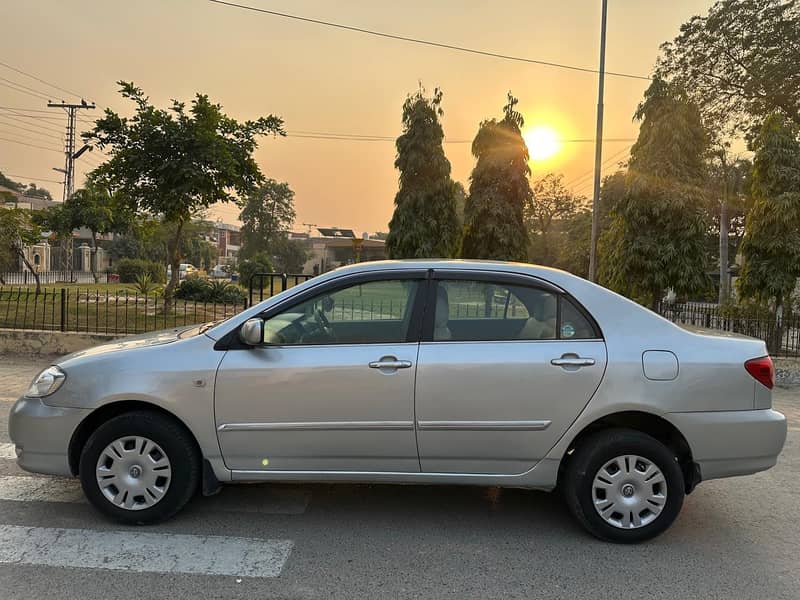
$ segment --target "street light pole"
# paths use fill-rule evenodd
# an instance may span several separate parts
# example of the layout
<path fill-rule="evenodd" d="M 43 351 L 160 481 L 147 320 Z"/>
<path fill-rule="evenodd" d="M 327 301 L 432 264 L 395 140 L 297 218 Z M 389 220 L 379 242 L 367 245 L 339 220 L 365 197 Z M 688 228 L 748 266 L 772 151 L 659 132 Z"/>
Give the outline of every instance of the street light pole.
<path fill-rule="evenodd" d="M 603 123 L 605 62 L 606 30 L 607 18 L 607 0 L 602 0 L 601 34 L 597 114 L 596 139 L 594 173 L 593 202 L 591 236 L 590 256 L 588 277 L 590 281 L 596 281 L 597 261 L 597 247 L 599 223 L 599 202 L 601 173 Z"/>

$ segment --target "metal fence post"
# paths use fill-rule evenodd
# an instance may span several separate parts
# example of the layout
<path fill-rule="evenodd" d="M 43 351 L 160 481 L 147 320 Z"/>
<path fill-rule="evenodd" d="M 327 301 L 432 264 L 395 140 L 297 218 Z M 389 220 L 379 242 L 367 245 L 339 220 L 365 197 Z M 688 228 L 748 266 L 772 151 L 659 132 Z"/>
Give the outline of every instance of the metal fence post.
<path fill-rule="evenodd" d="M 66 331 L 66 303 L 67 291 L 65 288 L 61 288 L 60 293 L 61 291 L 60 322 L 60 331 Z"/>

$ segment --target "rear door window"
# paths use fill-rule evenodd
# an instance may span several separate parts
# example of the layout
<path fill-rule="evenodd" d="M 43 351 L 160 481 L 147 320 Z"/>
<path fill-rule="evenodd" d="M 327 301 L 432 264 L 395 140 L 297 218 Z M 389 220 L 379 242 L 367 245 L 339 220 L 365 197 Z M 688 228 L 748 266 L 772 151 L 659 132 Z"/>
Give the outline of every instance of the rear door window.
<path fill-rule="evenodd" d="M 432 339 L 436 341 L 506 341 L 519 340 L 592 339 L 600 337 L 590 318 L 568 298 L 558 293 L 533 286 L 516 285 L 476 280 L 450 280 L 444 279 L 437 282 Z"/>

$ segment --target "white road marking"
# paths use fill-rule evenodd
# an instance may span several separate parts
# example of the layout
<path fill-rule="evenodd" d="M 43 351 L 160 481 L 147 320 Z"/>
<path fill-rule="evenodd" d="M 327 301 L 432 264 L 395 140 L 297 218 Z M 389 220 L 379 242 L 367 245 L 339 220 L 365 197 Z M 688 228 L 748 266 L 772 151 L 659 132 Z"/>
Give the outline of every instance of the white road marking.
<path fill-rule="evenodd" d="M 0 476 L 0 500 L 44 502 L 83 502 L 84 498 L 82 490 L 78 481 L 74 479 L 49 477 L 5 476 Z"/>
<path fill-rule="evenodd" d="M 0 443 L 0 459 L 11 460 L 16 460 L 16 454 L 14 448 L 15 448 L 14 444 L 10 443 Z"/>
<path fill-rule="evenodd" d="M 219 495 L 194 500 L 204 509 L 214 511 L 285 515 L 299 515 L 305 512 L 310 499 L 310 492 L 304 490 L 264 484 L 237 485 L 224 488 Z M 0 500 L 11 501 L 85 503 L 85 498 L 78 480 L 70 478 L 18 476 L 0 476 Z"/>
<path fill-rule="evenodd" d="M 173 534 L 30 527 L 0 525 L 0 563 L 39 565 L 61 567 L 92 568 L 140 572 L 176 573 L 266 578 L 277 577 L 281 572 L 294 545 L 290 540 Z"/>

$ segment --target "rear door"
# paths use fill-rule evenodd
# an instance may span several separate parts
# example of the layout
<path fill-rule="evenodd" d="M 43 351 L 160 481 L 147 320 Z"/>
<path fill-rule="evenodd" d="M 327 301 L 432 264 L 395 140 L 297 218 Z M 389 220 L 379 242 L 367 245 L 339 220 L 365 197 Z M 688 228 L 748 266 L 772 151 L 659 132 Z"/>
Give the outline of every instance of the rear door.
<path fill-rule="evenodd" d="M 416 426 L 422 472 L 511 474 L 525 472 L 542 459 L 587 404 L 600 383 L 606 364 L 606 348 L 598 327 L 582 307 L 558 289 L 528 277 L 501 274 L 457 272 L 436 272 L 428 303 L 434 310 L 429 312 L 419 353 L 416 388 Z"/>

